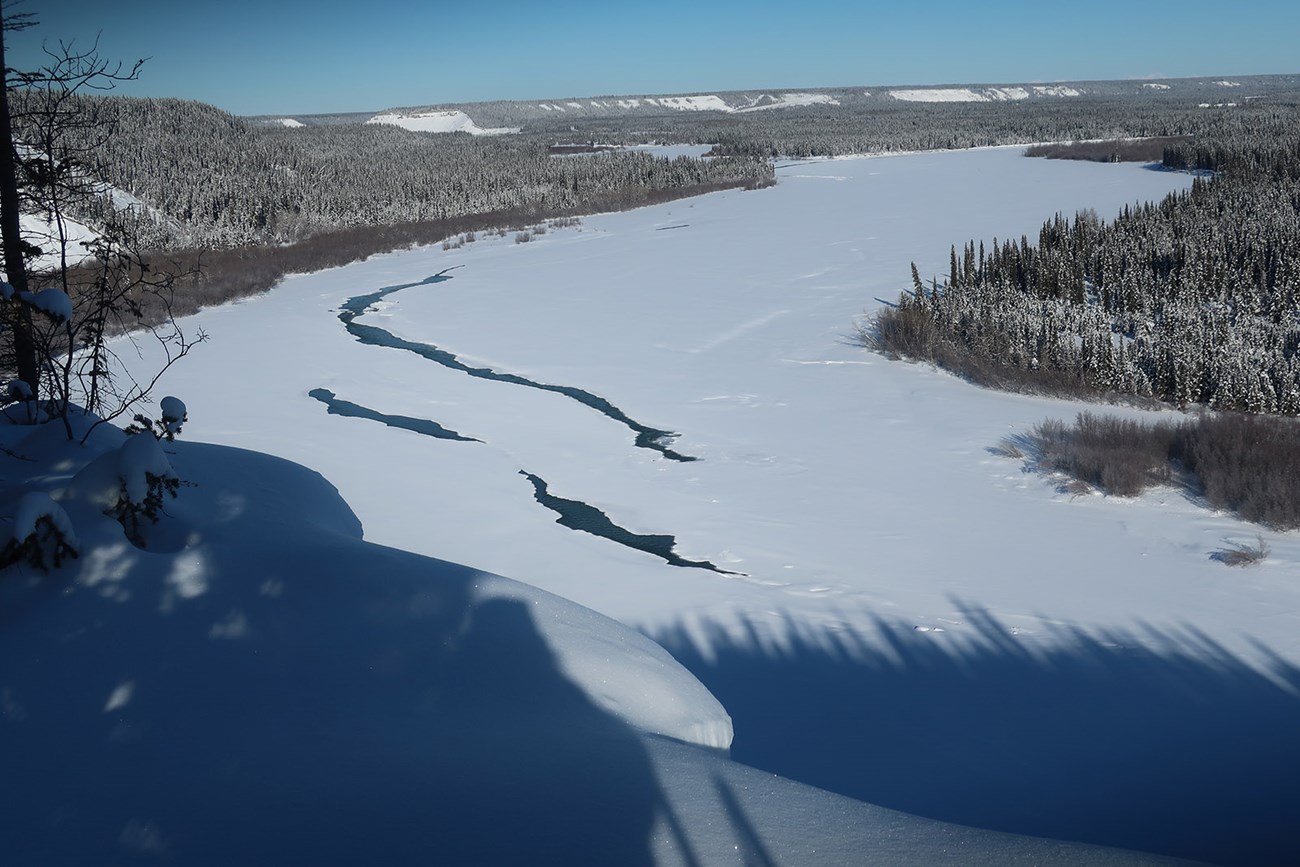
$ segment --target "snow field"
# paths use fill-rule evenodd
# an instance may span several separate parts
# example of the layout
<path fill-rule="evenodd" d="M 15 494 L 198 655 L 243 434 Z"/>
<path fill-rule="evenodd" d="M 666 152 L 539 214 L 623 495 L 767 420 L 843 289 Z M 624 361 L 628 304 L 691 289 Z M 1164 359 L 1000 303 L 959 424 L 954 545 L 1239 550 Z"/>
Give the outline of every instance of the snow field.
<path fill-rule="evenodd" d="M 1212 798 L 1195 806 L 1196 826 L 1213 833 L 1215 779 L 1166 773 L 1179 757 L 1158 750 L 1130 756 L 1115 743 L 1149 744 L 1144 721 L 1123 711 L 1122 696 L 1146 694 L 1157 671 L 1163 688 L 1252 698 L 1240 704 L 1241 725 L 1263 734 L 1234 756 L 1243 779 L 1296 758 L 1281 741 L 1300 647 L 1296 535 L 1263 532 L 1273 554 L 1257 568 L 1231 571 L 1208 557 L 1227 541 L 1253 539 L 1257 529 L 1203 509 L 1179 492 L 1159 489 L 1132 500 L 1071 496 L 991 450 L 1006 435 L 1095 406 L 980 390 L 928 367 L 888 361 L 851 344 L 854 321 L 896 298 L 915 259 L 923 276 L 947 273 L 949 244 L 1035 234 L 1052 213 L 1091 207 L 1103 215 L 1189 185 L 1191 177 L 1134 166 L 1023 159 L 1016 148 L 804 163 L 780 169 L 778 186 L 758 192 L 726 192 L 626 213 L 584 218 L 582 228 L 550 232 L 527 246 L 489 238 L 450 252 L 423 248 L 285 281 L 267 296 L 198 314 L 212 341 L 170 373 L 163 386 L 190 406 L 188 435 L 286 456 L 326 475 L 362 520 L 366 539 L 511 576 L 666 640 L 720 694 L 735 688 L 737 746 L 760 727 L 753 708 L 781 706 L 782 665 L 836 658 L 826 689 L 881 689 L 932 713 L 895 737 L 898 757 L 924 769 L 934 785 L 906 785 L 909 809 L 937 816 L 953 806 L 937 796 L 958 781 L 975 789 L 970 802 L 1013 811 L 1023 802 L 1061 805 L 1037 826 L 1060 836 L 1108 835 L 1061 818 L 1083 815 L 1069 787 L 1035 772 L 1033 744 L 1063 756 L 1077 741 L 1105 774 L 1084 806 L 1132 817 L 1141 807 L 1121 796 L 1162 775 L 1179 782 L 1165 797 Z M 406 351 L 359 344 L 342 329 L 336 311 L 348 298 L 423 279 L 457 264 L 448 280 L 398 291 L 355 320 L 456 354 L 462 362 L 599 394 L 641 423 L 681 433 L 672 448 L 700 460 L 681 464 L 634 446 L 630 430 L 563 396 L 468 377 Z M 1034 736 L 978 763 L 934 765 L 924 732 L 960 744 L 964 715 L 983 711 L 944 703 L 947 694 L 1004 695 L 1028 718 L 1041 718 L 1030 696 L 1060 661 L 1115 666 L 1155 660 L 1128 678 L 1063 677 L 1060 707 Z M 646 554 L 564 527 L 535 501 L 521 469 L 545 479 L 554 495 L 589 503 L 632 532 L 672 534 L 681 557 L 710 561 L 741 576 L 670 566 Z M 861 733 L 831 726 L 810 701 L 769 761 L 791 760 L 791 775 L 843 760 Z M 306 393 L 318 387 L 382 413 L 428 419 L 482 443 L 447 442 L 361 419 L 332 416 Z M 1204 730 L 1191 712 L 1169 720 L 1171 745 L 1237 737 Z M 1116 710 L 1116 719 L 1086 734 L 1074 728 L 1074 705 Z M 922 699 L 880 674 L 883 659 L 936 690 Z M 745 654 L 752 680 L 727 679 L 737 653 Z M 1010 729 L 990 710 L 986 730 Z M 1023 792 L 1005 781 L 1022 772 Z"/>

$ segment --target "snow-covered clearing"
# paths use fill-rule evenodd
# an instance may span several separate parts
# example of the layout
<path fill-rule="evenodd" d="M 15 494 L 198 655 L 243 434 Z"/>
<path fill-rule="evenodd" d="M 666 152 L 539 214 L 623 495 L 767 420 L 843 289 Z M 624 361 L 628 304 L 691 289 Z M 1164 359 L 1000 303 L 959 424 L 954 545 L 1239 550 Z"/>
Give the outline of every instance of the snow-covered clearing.
<path fill-rule="evenodd" d="M 585 221 L 523 245 L 485 239 L 452 251 L 424 248 L 287 280 L 266 296 L 198 314 L 212 340 L 166 376 L 164 387 L 189 405 L 187 436 L 283 456 L 324 474 L 357 514 L 366 539 L 510 577 L 591 608 L 662 641 L 721 699 L 735 723 L 735 758 L 874 803 L 970 824 L 1247 863 L 1275 856 L 1297 817 L 1300 632 L 1300 538 L 1264 532 L 1273 554 L 1259 567 L 1232 571 L 1209 557 L 1227 541 L 1253 539 L 1256 530 L 1166 489 L 1132 500 L 1070 496 L 989 449 L 1049 416 L 1070 419 L 1083 405 L 979 390 L 936 370 L 874 357 L 846 341 L 856 317 L 896 297 L 915 259 L 923 275 L 946 273 L 949 244 L 1035 233 L 1051 213 L 1092 207 L 1102 214 L 1188 186 L 1191 177 L 1133 166 L 1023 159 L 1018 148 L 797 163 L 770 190 L 723 193 Z M 774 781 L 732 777 L 680 746 L 640 737 L 669 801 L 698 796 L 709 802 L 684 821 L 692 841 L 708 811 L 727 816 L 738 862 L 750 833 L 773 853 L 808 831 L 797 817 L 829 810 L 845 820 L 788 861 L 849 862 L 843 853 L 895 845 L 881 838 L 833 853 L 855 823 L 889 824 L 863 806 Z M 496 616 L 520 629 L 513 652 L 478 650 L 532 666 L 525 643 L 560 653 L 575 614 L 551 596 L 388 552 L 374 575 L 396 575 L 398 607 L 414 603 L 436 571 L 453 577 L 454 611 L 486 580 Z M 272 471 L 247 494 L 222 499 L 224 476 L 178 454 L 174 465 L 206 509 L 226 508 L 248 532 L 293 510 Z M 267 545 L 254 556 L 305 595 L 318 572 L 337 601 L 363 568 L 351 545 L 321 542 L 317 554 Z M 593 507 L 628 534 L 672 536 L 673 554 L 730 572 L 670 565 L 661 557 L 559 524 L 529 479 L 545 480 L 550 496 Z M 605 677 L 614 693 L 602 698 L 583 664 L 559 662 L 537 676 L 566 672 L 610 724 L 682 733 L 684 722 L 651 722 L 658 699 L 621 698 L 621 667 Z M 269 616 L 229 582 L 204 596 L 190 633 L 242 631 L 268 635 Z M 187 552 L 159 559 L 140 616 L 194 577 Z M 910 836 L 880 863 L 934 860 L 939 830 L 898 820 Z M 101 702 L 153 657 L 145 647 L 102 674 Z M 322 482 L 288 484 L 314 490 L 327 530 L 348 523 Z M 354 628 L 305 639 L 347 662 Z M 980 838 L 958 858 L 996 863 L 1000 838 Z M 679 433 L 670 443 L 637 442 L 636 425 Z M 547 599 L 528 628 L 513 599 Z M 117 560 L 103 564 L 105 592 L 125 587 Z M 664 695 L 689 689 L 677 669 L 662 668 Z M 395 791 L 404 799 L 427 767 L 416 760 Z M 656 819 L 655 853 L 668 852 L 675 832 Z M 332 414 L 317 389 L 366 411 Z M 761 820 L 750 808 L 766 785 L 775 794 Z M 461 441 L 422 434 L 421 420 L 461 435 Z M 657 660 L 653 650 L 628 639 L 635 660 Z M 361 652 L 381 654 L 383 641 L 365 632 Z M 359 701 L 378 696 L 366 675 Z M 399 764 L 400 740 L 380 770 Z M 408 631 L 393 639 L 415 654 Z"/>

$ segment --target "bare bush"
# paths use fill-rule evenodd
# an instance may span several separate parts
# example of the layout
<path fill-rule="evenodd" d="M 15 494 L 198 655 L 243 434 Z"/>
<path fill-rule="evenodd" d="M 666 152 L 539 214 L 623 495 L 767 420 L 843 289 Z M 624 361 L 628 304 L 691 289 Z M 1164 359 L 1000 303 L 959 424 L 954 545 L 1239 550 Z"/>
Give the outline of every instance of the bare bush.
<path fill-rule="evenodd" d="M 1108 494 L 1133 497 L 1154 484 L 1178 484 L 1212 508 L 1232 511 L 1245 520 L 1280 529 L 1300 528 L 1300 423 L 1290 418 L 1238 414 L 1202 415 L 1176 423 L 1165 421 L 1150 423 L 1082 412 L 1072 426 L 1055 419 L 1045 421 L 1024 437 L 1021 449 L 1031 456 L 1035 468 L 1069 477 Z"/>
<path fill-rule="evenodd" d="M 1109 494 L 1134 497 L 1148 486 L 1169 480 L 1169 458 L 1173 441 L 1177 434 L 1176 427 L 1167 423 L 1145 424 L 1115 417 L 1081 413 L 1072 428 L 1057 420 L 1048 420 L 1039 425 L 1031 435 L 1038 453 L 1038 464 L 1043 470 L 1062 473 Z"/>
<path fill-rule="evenodd" d="M 514 240 L 516 244 L 527 243 L 533 240 L 533 235 L 528 231 L 521 231 L 516 234 Z"/>
<path fill-rule="evenodd" d="M 1250 521 L 1280 528 L 1300 527 L 1300 424 L 1289 418 L 1224 414 L 1203 417 L 1185 430 L 1174 457 L 1186 465 L 1198 479 L 1198 492 L 1211 507 L 1235 512 Z"/>
<path fill-rule="evenodd" d="M 1210 558 L 1229 566 L 1240 567 L 1255 565 L 1268 557 L 1270 549 L 1261 536 L 1257 534 L 1255 543 L 1246 543 L 1228 542 L 1224 547 L 1210 554 Z"/>

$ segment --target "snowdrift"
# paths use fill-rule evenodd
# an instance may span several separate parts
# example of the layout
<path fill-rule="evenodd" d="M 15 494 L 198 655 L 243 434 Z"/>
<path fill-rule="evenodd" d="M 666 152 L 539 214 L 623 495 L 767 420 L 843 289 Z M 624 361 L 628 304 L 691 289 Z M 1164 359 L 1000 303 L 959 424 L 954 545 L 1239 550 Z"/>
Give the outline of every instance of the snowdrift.
<path fill-rule="evenodd" d="M 603 864 L 848 863 L 868 850 L 898 864 L 937 863 L 957 855 L 963 863 L 1146 863 L 1139 856 L 942 825 L 834 796 L 728 762 L 731 720 L 714 698 L 655 643 L 601 615 L 506 578 L 364 542 L 356 515 L 320 475 L 280 459 L 238 449 L 180 442 L 164 445 L 165 460 L 186 485 L 138 548 L 102 510 L 115 477 L 126 486 L 139 439 L 100 425 L 85 448 L 65 442 L 60 425 L 3 428 L 4 505 L 41 490 L 59 502 L 78 530 L 81 557 L 46 576 L 17 565 L 0 574 L 0 752 L 0 861 L 15 865 L 161 862 L 186 864 L 525 863 Z"/>

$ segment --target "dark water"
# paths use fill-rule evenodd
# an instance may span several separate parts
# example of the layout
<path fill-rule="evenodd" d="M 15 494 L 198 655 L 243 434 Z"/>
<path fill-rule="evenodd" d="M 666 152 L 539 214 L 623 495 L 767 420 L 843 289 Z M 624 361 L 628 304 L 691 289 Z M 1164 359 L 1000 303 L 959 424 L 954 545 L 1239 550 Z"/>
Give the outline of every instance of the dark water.
<path fill-rule="evenodd" d="M 348 332 L 363 344 L 409 351 L 445 367 L 476 377 L 556 393 L 577 401 L 628 427 L 636 434 L 635 446 L 656 451 L 672 461 L 688 462 L 698 459 L 680 453 L 667 446 L 678 434 L 649 427 L 633 420 L 606 399 L 578 388 L 536 382 L 514 374 L 467 366 L 454 355 L 433 345 L 404 340 L 383 329 L 356 321 L 371 307 L 387 296 L 405 289 L 433 284 L 450 279 L 444 271 L 417 282 L 384 287 L 371 293 L 352 297 L 341 306 L 338 316 Z M 538 476 L 519 470 L 533 484 L 536 502 L 559 514 L 557 522 L 568 528 L 588 533 L 655 556 L 674 566 L 706 569 L 723 574 L 737 575 L 706 561 L 691 561 L 674 553 L 675 537 L 664 534 L 638 535 L 614 524 L 603 511 L 584 502 L 558 497 L 549 493 L 547 483 Z M 309 396 L 325 404 L 330 414 L 366 419 L 435 438 L 467 442 L 483 442 L 443 427 L 432 420 L 385 414 L 339 398 L 329 389 L 317 388 L 309 392 Z"/>
<path fill-rule="evenodd" d="M 707 561 L 692 561 L 681 557 L 674 552 L 676 541 L 673 536 L 664 534 L 643 535 L 634 533 L 613 523 L 603 511 L 583 502 L 561 498 L 549 493 L 547 482 L 535 475 L 520 469 L 520 474 L 525 476 L 533 485 L 536 501 L 560 515 L 557 522 L 566 527 L 608 539 L 630 548 L 649 553 L 662 559 L 674 566 L 707 569 L 721 574 L 734 575 L 744 574 L 722 569 Z"/>
<path fill-rule="evenodd" d="M 335 394 L 327 389 L 318 388 L 308 392 L 309 396 L 325 404 L 329 414 L 365 419 L 379 422 L 391 427 L 410 431 L 435 438 L 467 442 L 483 442 L 475 438 L 464 436 L 452 430 L 443 427 L 434 421 L 404 416 L 384 414 L 363 406 L 337 398 Z"/>
<path fill-rule="evenodd" d="M 574 400 L 626 426 L 636 434 L 635 446 L 658 452 L 668 459 L 681 462 L 693 461 L 698 459 L 671 449 L 670 444 L 679 435 L 673 432 L 654 428 L 637 422 L 605 398 L 576 387 L 535 382 L 519 375 L 483 367 L 472 367 L 459 360 L 456 356 L 433 345 L 404 340 L 383 329 L 355 321 L 373 305 L 387 296 L 405 289 L 451 280 L 444 271 L 417 282 L 386 287 L 371 293 L 352 297 L 341 306 L 338 317 L 350 334 L 364 344 L 409 351 L 445 367 L 475 377 L 559 394 Z"/>

